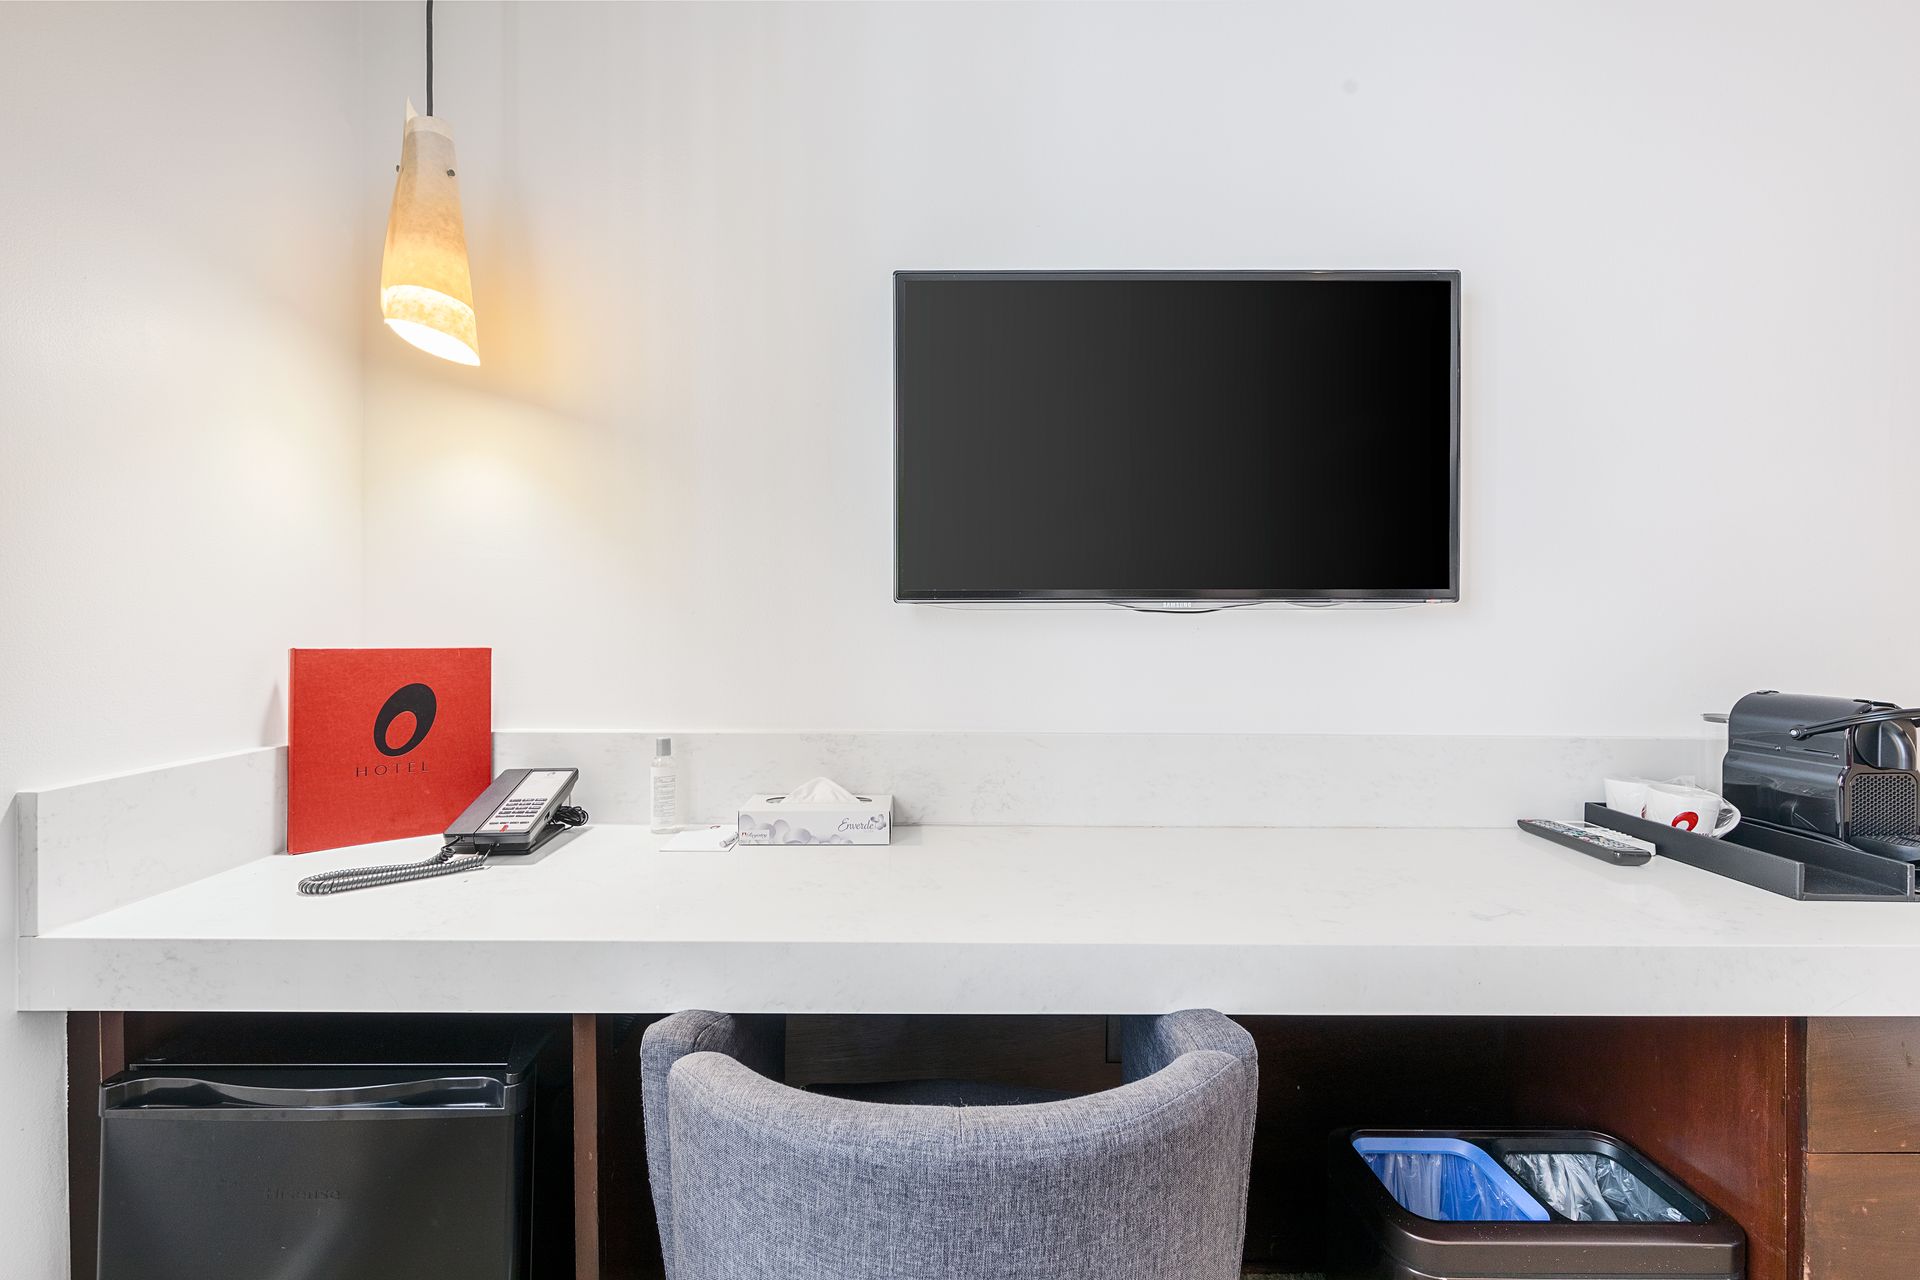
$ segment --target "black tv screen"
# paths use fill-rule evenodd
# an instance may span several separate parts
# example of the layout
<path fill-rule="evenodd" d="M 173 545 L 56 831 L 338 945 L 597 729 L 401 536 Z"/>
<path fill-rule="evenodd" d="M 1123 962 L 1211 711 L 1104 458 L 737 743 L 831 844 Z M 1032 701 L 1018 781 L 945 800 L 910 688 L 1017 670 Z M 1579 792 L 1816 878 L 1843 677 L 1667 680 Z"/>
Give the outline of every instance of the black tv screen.
<path fill-rule="evenodd" d="M 1060 273 L 902 272 L 896 275 L 896 598 L 903 601 L 1085 600 L 1140 603 L 1458 599 L 1458 272 L 1419 272 Z"/>

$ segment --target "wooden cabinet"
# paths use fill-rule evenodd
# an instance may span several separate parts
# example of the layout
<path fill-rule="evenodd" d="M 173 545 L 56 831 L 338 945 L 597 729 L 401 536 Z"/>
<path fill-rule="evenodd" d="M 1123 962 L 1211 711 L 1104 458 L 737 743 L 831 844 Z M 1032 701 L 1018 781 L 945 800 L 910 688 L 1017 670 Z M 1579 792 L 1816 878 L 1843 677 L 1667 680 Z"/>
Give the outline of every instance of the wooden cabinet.
<path fill-rule="evenodd" d="M 1799 1280 L 1801 1249 L 1801 1088 L 1803 1077 L 1803 1026 L 1796 1020 L 1776 1018 L 1673 1019 L 1617 1018 L 1515 1019 L 1508 1030 L 1513 1049 L 1507 1069 L 1520 1119 L 1529 1124 L 1592 1128 L 1620 1136 L 1734 1218 L 1747 1233 L 1747 1280 Z"/>
<path fill-rule="evenodd" d="M 1729 1212 L 1748 1233 L 1748 1280 L 1920 1280 L 1920 1019 L 1243 1018 L 1261 1050 L 1261 1093 L 1247 1239 L 1250 1262 L 1290 1273 L 1316 1270 L 1324 1258 L 1326 1134 L 1344 1124 L 1591 1127 L 1619 1135 Z M 948 1075 L 1008 1078 L 1074 1090 L 1109 1088 L 1117 1081 L 1105 1020 L 1097 1017 L 869 1018 L 795 1017 L 789 1023 L 787 1071 L 794 1082 Z M 644 1170 L 636 1054 L 645 1018 L 583 1015 L 573 1018 L 575 1263 L 580 1280 L 637 1280 L 660 1270 Z M 98 1122 L 90 1082 L 111 1075 L 127 1057 L 191 1021 L 248 1024 L 278 1015 L 70 1015 L 70 1142 L 74 1275 L 92 1273 Z"/>
<path fill-rule="evenodd" d="M 1920 1019 L 1814 1019 L 1809 1022 L 1807 1038 L 1806 1149 L 1810 1152 L 1879 1153 L 1920 1153 Z"/>
<path fill-rule="evenodd" d="M 1805 1280 L 1910 1280 L 1920 1272 L 1920 1155 L 1809 1153 L 1806 1158 L 1805 1189 Z"/>
<path fill-rule="evenodd" d="M 1812 1019 L 1807 1028 L 1804 1191 L 1805 1280 L 1909 1280 L 1920 1272 L 1920 1019 Z"/>

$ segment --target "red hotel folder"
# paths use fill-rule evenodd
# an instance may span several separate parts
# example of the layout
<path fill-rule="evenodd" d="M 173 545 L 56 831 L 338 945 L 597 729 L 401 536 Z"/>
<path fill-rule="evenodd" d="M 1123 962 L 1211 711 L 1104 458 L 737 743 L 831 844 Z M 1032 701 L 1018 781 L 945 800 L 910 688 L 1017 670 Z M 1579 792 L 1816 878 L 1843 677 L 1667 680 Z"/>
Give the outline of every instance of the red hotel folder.
<path fill-rule="evenodd" d="M 299 853 L 442 832 L 492 780 L 491 650 L 483 648 L 459 649 L 294 649 L 290 651 L 287 849 Z"/>

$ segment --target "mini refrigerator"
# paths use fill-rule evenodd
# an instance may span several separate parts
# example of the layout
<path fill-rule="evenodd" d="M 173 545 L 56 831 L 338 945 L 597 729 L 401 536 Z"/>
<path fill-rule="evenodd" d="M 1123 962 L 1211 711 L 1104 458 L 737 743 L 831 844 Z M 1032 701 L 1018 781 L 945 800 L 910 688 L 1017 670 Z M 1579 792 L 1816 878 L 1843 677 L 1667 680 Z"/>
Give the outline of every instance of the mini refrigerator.
<path fill-rule="evenodd" d="M 130 1066 L 102 1085 L 98 1280 L 550 1280 L 571 1270 L 570 1107 L 563 1039 L 550 1027 L 423 1017 L 368 1025 L 327 1019 L 178 1041 Z"/>

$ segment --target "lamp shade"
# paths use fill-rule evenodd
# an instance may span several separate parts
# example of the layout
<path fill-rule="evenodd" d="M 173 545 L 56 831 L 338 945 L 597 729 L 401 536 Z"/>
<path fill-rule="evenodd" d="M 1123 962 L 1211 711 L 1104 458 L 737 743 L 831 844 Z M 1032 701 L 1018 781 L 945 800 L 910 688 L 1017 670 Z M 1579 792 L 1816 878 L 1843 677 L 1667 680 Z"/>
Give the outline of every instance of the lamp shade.
<path fill-rule="evenodd" d="M 408 103 L 402 153 L 387 230 L 381 277 L 381 308 L 386 324 L 406 341 L 434 355 L 469 366 L 480 364 L 477 331 L 450 125 L 435 117 L 418 115 Z"/>

